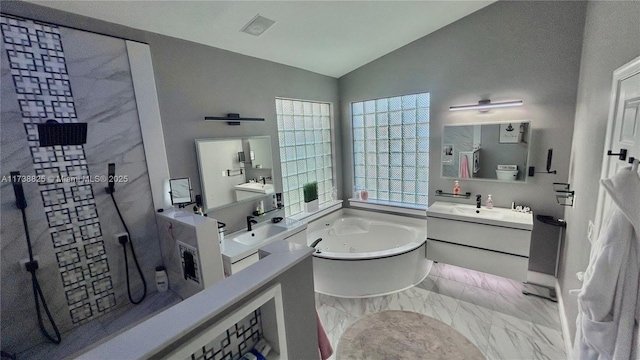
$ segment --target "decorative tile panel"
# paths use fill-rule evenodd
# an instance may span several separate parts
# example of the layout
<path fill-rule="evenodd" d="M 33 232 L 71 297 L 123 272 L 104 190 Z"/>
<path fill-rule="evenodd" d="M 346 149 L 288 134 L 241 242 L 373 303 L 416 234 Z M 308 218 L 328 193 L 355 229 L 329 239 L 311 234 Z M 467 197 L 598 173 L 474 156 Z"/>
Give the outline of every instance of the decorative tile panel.
<path fill-rule="evenodd" d="M 259 307 L 251 314 L 228 329 L 223 333 L 214 339 L 200 350 L 193 354 L 187 359 L 196 360 L 237 360 L 250 351 L 263 336 L 261 317 L 261 311 Z"/>
<path fill-rule="evenodd" d="M 39 183 L 39 188 L 67 302 L 69 313 L 73 323 L 83 323 L 111 309 L 116 305 L 112 281 L 106 257 L 98 213 L 91 185 L 77 181 L 66 182 L 61 180 L 68 177 L 89 178 L 89 173 L 83 145 L 39 147 L 37 124 L 52 119 L 62 123 L 74 123 L 78 121 L 59 29 L 54 25 L 3 15 L 0 19 L 2 36 L 6 49 L 18 103 L 36 174 L 44 176 Z"/>

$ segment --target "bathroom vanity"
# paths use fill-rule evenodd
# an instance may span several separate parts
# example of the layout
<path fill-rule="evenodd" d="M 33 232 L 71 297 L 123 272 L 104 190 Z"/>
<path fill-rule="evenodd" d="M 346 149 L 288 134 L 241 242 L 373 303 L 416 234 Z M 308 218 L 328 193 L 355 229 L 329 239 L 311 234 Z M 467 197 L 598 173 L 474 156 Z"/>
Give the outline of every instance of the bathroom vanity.
<path fill-rule="evenodd" d="M 500 208 L 487 209 L 483 207 L 478 209 L 473 205 L 443 202 L 434 202 L 427 211 L 427 240 L 426 257 L 431 260 L 475 270 L 521 281 L 526 281 L 529 261 L 531 234 L 533 227 L 533 214 L 515 212 L 510 209 Z"/>
<path fill-rule="evenodd" d="M 226 276 L 234 274 L 259 261 L 259 249 L 268 244 L 280 240 L 285 240 L 295 243 L 306 244 L 306 224 L 286 217 L 282 222 L 278 223 L 265 222 L 254 226 L 251 232 L 246 229 L 240 230 L 225 237 L 221 244 L 221 249 L 224 272 Z"/>

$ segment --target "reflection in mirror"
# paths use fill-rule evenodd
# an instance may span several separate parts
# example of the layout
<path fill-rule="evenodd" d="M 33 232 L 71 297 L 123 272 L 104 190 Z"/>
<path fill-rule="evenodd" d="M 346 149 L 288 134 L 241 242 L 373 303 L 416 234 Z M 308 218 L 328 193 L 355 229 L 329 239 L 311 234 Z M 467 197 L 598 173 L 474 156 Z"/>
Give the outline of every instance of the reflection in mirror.
<path fill-rule="evenodd" d="M 191 188 L 190 179 L 188 178 L 181 178 L 177 179 L 169 179 L 170 191 L 172 205 L 177 205 L 182 208 L 185 205 L 193 203 Z"/>
<path fill-rule="evenodd" d="M 529 121 L 514 121 L 510 122 L 488 123 L 473 125 L 445 125 L 442 138 L 441 159 L 441 173 L 443 178 L 494 180 L 501 181 L 525 181 L 528 160 L 531 131 Z"/>
<path fill-rule="evenodd" d="M 211 211 L 230 204 L 251 199 L 256 199 L 275 192 L 273 177 L 273 160 L 270 136 L 258 136 L 254 137 L 217 139 L 196 139 L 196 149 L 202 189 L 203 204 L 206 211 Z"/>

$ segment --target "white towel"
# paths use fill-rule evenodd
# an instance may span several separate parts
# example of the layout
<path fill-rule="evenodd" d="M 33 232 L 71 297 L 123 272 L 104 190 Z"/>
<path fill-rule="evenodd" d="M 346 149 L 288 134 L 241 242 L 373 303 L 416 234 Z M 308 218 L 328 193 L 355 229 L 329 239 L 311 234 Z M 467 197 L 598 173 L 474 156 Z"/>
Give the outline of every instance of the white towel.
<path fill-rule="evenodd" d="M 586 272 L 586 279 L 578 298 L 579 313 L 576 321 L 577 327 L 573 357 L 580 359 L 631 359 L 632 355 L 636 309 L 639 303 L 638 282 L 640 275 L 640 247 L 638 243 L 640 230 L 640 176 L 626 167 L 613 177 L 600 181 L 613 200 L 611 216 L 591 251 L 590 262 Z"/>

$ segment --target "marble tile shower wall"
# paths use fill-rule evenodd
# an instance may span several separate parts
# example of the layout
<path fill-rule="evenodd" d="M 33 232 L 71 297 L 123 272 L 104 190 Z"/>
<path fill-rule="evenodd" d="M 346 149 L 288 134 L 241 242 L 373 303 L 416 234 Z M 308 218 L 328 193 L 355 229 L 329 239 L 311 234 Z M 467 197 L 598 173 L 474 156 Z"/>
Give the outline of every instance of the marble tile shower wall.
<path fill-rule="evenodd" d="M 2 15 L 1 68 L 1 110 L 0 117 L 2 176 L 17 169 L 24 175 L 46 174 L 99 176 L 107 174 L 107 163 L 115 162 L 117 175 L 127 175 L 127 182 L 116 184 L 115 196 L 129 228 L 150 291 L 155 291 L 152 284 L 155 266 L 161 264 L 160 251 L 145 157 L 126 48 L 124 40 Z M 128 302 L 122 248 L 114 239 L 114 235 L 124 231 L 103 182 L 65 184 L 45 181 L 24 183 L 28 207 L 27 212 L 34 253 L 40 258 L 38 276 L 49 306 L 62 333 L 92 320 Z M 2 350 L 18 352 L 44 341 L 38 328 L 29 274 L 20 267 L 19 260 L 28 258 L 28 253 L 20 213 L 16 208 L 12 185 L 4 181 L 1 185 L 1 254 Z M 88 122 L 87 144 L 80 146 L 38 148 L 35 123 L 54 118 L 60 122 Z M 132 284 L 134 299 L 140 296 L 142 287 L 129 253 Z"/>

